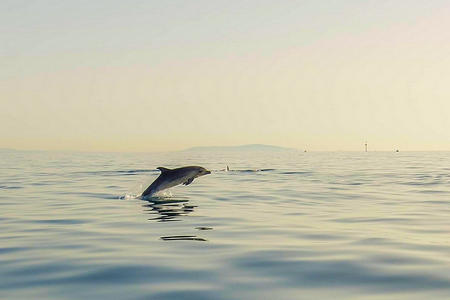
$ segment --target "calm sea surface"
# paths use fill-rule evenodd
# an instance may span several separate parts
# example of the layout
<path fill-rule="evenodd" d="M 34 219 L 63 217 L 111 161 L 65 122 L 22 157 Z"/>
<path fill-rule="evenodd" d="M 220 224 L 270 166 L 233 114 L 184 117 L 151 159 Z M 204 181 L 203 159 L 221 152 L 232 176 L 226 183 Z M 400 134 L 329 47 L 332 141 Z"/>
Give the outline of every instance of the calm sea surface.
<path fill-rule="evenodd" d="M 450 152 L 323 152 L 226 153 L 206 152 L 180 152 L 151 154 L 75 153 L 3 151 L 0 157 L 0 299 L 313 299 L 450 299 Z M 190 185 L 173 188 L 161 198 L 151 202 L 134 197 L 159 175 L 156 166 L 177 167 L 186 165 L 200 165 L 212 170 L 212 174 L 197 179 Z M 221 171 L 228 165 L 230 172 Z"/>

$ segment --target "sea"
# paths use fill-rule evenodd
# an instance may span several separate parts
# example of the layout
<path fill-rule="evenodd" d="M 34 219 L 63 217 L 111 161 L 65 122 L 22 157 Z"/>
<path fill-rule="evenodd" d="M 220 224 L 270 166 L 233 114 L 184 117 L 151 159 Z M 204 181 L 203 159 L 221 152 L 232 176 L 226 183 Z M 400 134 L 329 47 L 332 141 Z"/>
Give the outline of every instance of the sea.
<path fill-rule="evenodd" d="M 102 153 L 23 151 L 3 150 L 0 154 L 0 299 L 338 299 L 450 299 L 450 152 L 318 152 L 278 151 L 187 151 L 161 153 Z M 191 185 L 174 187 L 151 199 L 140 199 L 139 194 L 160 174 L 156 167 L 175 167 L 198 165 L 211 170 L 211 174 L 195 179 Z"/>

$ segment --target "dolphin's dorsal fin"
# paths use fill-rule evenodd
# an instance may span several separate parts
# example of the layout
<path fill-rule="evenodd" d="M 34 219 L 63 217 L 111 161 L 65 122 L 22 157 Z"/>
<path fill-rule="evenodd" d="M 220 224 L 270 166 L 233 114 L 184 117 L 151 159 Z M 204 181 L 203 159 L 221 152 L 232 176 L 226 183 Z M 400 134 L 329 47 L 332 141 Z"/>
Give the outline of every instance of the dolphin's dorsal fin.
<path fill-rule="evenodd" d="M 160 173 L 164 173 L 172 170 L 170 170 L 170 169 L 162 167 L 158 167 L 157 169 L 158 169 L 162 172 Z"/>

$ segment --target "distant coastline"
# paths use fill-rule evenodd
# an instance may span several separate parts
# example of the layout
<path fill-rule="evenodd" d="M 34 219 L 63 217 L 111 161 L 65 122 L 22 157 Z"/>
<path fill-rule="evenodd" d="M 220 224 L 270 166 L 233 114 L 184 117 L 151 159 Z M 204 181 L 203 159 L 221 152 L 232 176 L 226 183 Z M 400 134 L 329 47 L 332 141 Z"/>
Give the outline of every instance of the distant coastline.
<path fill-rule="evenodd" d="M 181 150 L 184 151 L 192 152 L 201 151 L 269 151 L 273 152 L 286 151 L 298 151 L 297 149 L 291 148 L 282 147 L 278 146 L 262 144 L 245 144 L 247 145 L 227 146 L 206 146 L 192 147 L 187 149 Z"/>

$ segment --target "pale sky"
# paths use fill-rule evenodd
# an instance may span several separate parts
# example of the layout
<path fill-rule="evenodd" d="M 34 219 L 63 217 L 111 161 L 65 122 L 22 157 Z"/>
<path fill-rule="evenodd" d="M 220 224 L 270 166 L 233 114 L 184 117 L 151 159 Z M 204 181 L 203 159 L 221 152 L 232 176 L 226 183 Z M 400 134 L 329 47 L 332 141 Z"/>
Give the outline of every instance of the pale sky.
<path fill-rule="evenodd" d="M 359 0 L 319 1 L 187 1 L 92 1 L 38 1 L 0 0 L 0 147 L 23 149 L 101 151 L 154 151 L 177 150 L 193 146 L 232 145 L 262 143 L 312 150 L 362 150 L 367 139 L 371 150 L 450 150 L 450 1 L 426 0 L 367 1 Z"/>

